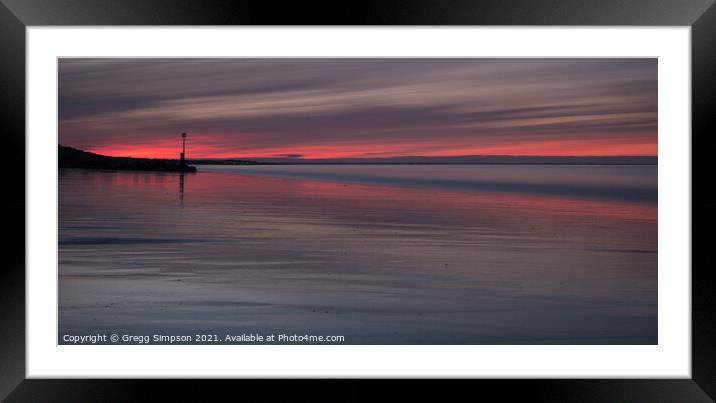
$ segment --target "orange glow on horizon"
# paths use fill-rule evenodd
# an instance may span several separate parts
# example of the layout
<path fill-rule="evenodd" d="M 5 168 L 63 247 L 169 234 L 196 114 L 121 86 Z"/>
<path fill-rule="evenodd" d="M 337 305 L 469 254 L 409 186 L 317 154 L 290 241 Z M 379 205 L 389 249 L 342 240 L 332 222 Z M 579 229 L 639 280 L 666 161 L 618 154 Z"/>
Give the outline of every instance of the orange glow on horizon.
<path fill-rule="evenodd" d="M 187 144 L 187 159 L 270 158 L 280 158 L 298 154 L 303 159 L 360 158 L 375 158 L 408 156 L 447 157 L 474 155 L 539 156 L 657 156 L 659 146 L 642 138 L 606 139 L 532 141 L 517 142 L 504 145 L 488 145 L 481 147 L 467 147 L 463 145 L 442 144 L 438 141 L 433 144 L 352 144 L 289 146 L 266 149 L 246 149 L 239 146 L 231 147 L 220 145 L 215 141 L 203 143 L 198 140 Z M 83 150 L 103 155 L 119 157 L 179 159 L 180 147 L 175 140 L 159 143 L 97 147 L 89 147 Z"/>

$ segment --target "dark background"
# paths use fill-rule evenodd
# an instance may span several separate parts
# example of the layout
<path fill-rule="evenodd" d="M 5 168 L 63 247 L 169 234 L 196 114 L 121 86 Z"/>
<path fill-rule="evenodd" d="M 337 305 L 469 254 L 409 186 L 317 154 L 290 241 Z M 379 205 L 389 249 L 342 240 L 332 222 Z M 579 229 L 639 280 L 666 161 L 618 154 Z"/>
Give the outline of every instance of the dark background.
<path fill-rule="evenodd" d="M 705 252 L 710 245 L 707 231 L 715 225 L 716 196 L 705 186 L 711 177 L 711 164 L 705 158 L 715 151 L 716 119 L 716 10 L 713 0 L 472 0 L 315 2 L 158 0 L 0 0 L 0 121 L 3 133 L 4 163 L 9 174 L 5 175 L 2 196 L 9 209 L 4 222 L 6 244 L 0 284 L 0 398 L 13 402 L 40 401 L 142 401 L 168 398 L 175 394 L 181 401 L 210 400 L 211 396 L 225 396 L 232 400 L 331 401 L 360 401 L 378 398 L 405 400 L 413 396 L 443 400 L 488 398 L 492 394 L 502 400 L 520 399 L 558 401 L 600 402 L 631 401 L 670 402 L 709 402 L 716 396 L 716 367 L 713 363 L 715 339 L 714 284 L 711 265 Z M 384 380 L 285 381 L 265 380 L 188 381 L 184 380 L 25 380 L 25 184 L 24 171 L 25 161 L 25 27 L 37 25 L 168 25 L 591 25 L 675 25 L 692 26 L 692 218 L 692 257 L 692 380 L 453 380 L 449 381 L 403 380 L 391 382 Z"/>

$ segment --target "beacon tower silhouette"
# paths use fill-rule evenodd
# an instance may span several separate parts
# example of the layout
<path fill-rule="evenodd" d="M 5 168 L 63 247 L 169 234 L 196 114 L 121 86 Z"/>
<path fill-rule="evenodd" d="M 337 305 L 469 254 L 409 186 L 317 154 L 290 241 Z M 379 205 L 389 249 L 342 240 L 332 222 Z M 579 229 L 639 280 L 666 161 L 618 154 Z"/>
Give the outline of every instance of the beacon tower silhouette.
<path fill-rule="evenodd" d="M 182 133 L 182 150 L 180 154 L 180 166 L 182 166 L 182 167 L 186 166 L 185 161 L 185 140 L 187 135 L 186 133 Z"/>

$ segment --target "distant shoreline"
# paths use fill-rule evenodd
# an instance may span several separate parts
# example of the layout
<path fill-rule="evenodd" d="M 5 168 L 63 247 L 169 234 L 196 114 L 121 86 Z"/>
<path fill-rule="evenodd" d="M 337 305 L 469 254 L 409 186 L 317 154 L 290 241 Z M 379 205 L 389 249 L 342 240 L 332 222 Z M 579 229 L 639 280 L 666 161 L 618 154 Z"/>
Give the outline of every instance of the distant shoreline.
<path fill-rule="evenodd" d="M 408 157 L 367 158 L 325 159 L 271 158 L 241 159 L 237 158 L 219 159 L 195 159 L 188 162 L 198 165 L 658 165 L 658 157 L 654 156 L 591 156 L 587 157 L 551 156 L 471 156 L 449 157 L 428 157 L 410 156 Z"/>
<path fill-rule="evenodd" d="M 312 162 L 296 163 L 288 162 L 284 163 L 272 162 L 257 162 L 249 164 L 241 163 L 234 164 L 228 163 L 207 163 L 195 160 L 191 162 L 195 165 L 213 165 L 236 166 L 269 165 L 277 166 L 298 165 L 379 165 L 535 165 L 590 166 L 655 166 L 659 164 L 655 163 L 577 163 L 571 162 L 557 163 L 535 162 L 511 162 L 497 163 L 493 162 L 459 163 L 432 163 L 428 162 L 422 163 L 388 162 L 383 163 L 371 162 L 362 162 L 364 163 L 352 162 L 341 163 L 333 162 Z"/>
<path fill-rule="evenodd" d="M 415 156 L 368 158 L 337 158 L 315 159 L 289 158 L 226 158 L 188 159 L 183 166 L 177 159 L 160 159 L 106 156 L 69 147 L 58 145 L 58 163 L 60 168 L 75 168 L 153 171 L 184 172 L 198 172 L 194 165 L 221 165 L 232 166 L 273 165 L 544 165 L 567 166 L 571 165 L 590 166 L 608 165 L 615 166 L 658 166 L 658 156 L 525 156 L 475 155 L 448 157 L 444 156 L 431 157 Z"/>

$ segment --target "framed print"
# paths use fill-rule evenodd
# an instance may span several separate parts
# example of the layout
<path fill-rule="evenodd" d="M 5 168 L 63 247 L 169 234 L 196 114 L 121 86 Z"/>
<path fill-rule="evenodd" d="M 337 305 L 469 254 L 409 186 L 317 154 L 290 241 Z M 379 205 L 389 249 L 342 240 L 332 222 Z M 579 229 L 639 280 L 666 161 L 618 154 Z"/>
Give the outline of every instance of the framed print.
<path fill-rule="evenodd" d="M 363 378 L 464 378 L 514 397 L 572 400 L 713 400 L 713 285 L 703 252 L 705 240 L 692 231 L 711 224 L 711 198 L 693 185 L 709 171 L 702 154 L 711 151 L 715 9 L 711 3 L 547 2 L 470 3 L 357 6 L 355 14 L 329 8 L 319 15 L 307 9 L 266 10 L 256 6 L 211 2 L 202 6 L 79 2 L 3 2 L 3 124 L 10 137 L 9 166 L 15 167 L 6 192 L 18 221 L 9 242 L 11 261 L 3 278 L 3 396 L 13 401 L 65 399 L 94 400 L 114 393 L 119 401 L 133 398 L 148 383 L 117 378 L 240 378 L 245 388 L 266 389 L 265 382 L 246 383 L 246 378 L 348 378 L 337 385 L 359 401 L 372 387 Z M 199 398 L 192 383 L 164 380 L 160 384 Z"/>

